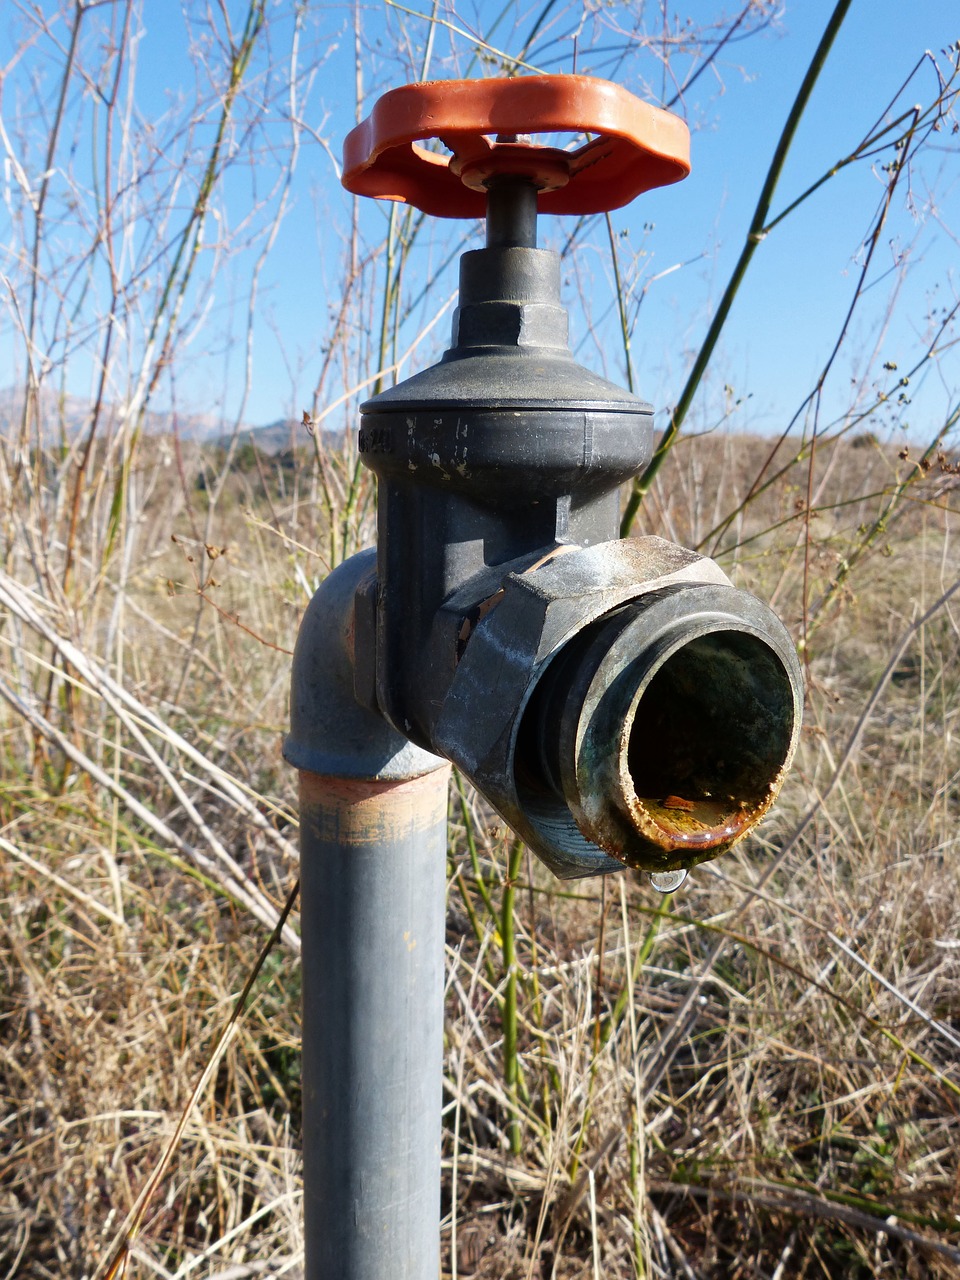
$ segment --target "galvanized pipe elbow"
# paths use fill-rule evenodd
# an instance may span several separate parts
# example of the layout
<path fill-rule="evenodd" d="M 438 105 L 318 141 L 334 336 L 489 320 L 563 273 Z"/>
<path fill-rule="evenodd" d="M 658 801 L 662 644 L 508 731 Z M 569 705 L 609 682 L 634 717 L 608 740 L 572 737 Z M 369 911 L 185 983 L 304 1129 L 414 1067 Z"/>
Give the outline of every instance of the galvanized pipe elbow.
<path fill-rule="evenodd" d="M 291 723 L 283 748 L 284 759 L 302 773 L 331 777 L 400 781 L 418 777 L 443 766 L 445 762 L 414 745 L 357 696 L 357 685 L 363 674 L 357 670 L 357 607 L 363 603 L 365 587 L 376 580 L 376 550 L 363 550 L 338 566 L 321 582 L 302 618 L 295 647 L 291 675 Z"/>

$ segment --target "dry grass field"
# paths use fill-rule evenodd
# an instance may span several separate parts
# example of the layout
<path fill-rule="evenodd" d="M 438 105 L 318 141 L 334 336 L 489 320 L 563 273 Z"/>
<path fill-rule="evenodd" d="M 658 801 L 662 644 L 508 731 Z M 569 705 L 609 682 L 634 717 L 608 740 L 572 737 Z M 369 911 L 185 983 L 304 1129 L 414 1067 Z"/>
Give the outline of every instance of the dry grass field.
<path fill-rule="evenodd" d="M 952 1276 L 960 1258 L 960 1003 L 960 644 L 957 471 L 944 454 L 924 468 L 865 435 L 826 443 L 813 458 L 814 508 L 808 514 L 809 446 L 754 437 L 710 435 L 681 442 L 662 472 L 637 524 L 716 551 L 733 578 L 772 599 L 799 638 L 806 580 L 807 709 L 801 754 L 773 816 L 733 854 L 699 869 L 675 897 L 661 898 L 631 875 L 559 885 L 512 842 L 465 788 L 451 792 L 445 1079 L 444 1273 L 464 1277 Z M 0 638 L 0 845 L 0 1276 L 30 1278 L 92 1276 L 162 1153 L 296 875 L 294 781 L 280 757 L 291 643 L 330 535 L 317 487 L 353 476 L 352 442 L 309 442 L 293 456 L 227 462 L 221 453 L 145 438 L 127 480 L 138 499 L 108 573 L 94 574 L 110 532 L 109 442 L 96 455 L 72 554 L 84 593 L 63 591 L 61 529 L 76 476 L 76 450 L 1 461 L 25 501 L 8 510 Z M 184 1131 L 131 1250 L 130 1277 L 299 1275 L 297 914 L 293 916 Z M 503 1054 L 505 889 L 510 860 L 518 985 L 518 1087 L 508 1088 Z M 353 515 L 340 524 L 348 546 L 370 536 L 371 496 L 362 477 Z M 720 533 L 715 530 L 766 462 L 775 481 Z"/>
<path fill-rule="evenodd" d="M 409 210 L 338 205 L 323 101 L 336 40 L 352 59 L 358 111 L 384 87 L 430 77 L 579 69 L 609 76 L 710 130 L 720 117 L 725 79 L 749 80 L 756 37 L 776 36 L 784 6 L 749 0 L 689 22 L 633 0 L 507 6 L 486 35 L 464 31 L 453 5 L 268 5 L 265 0 L 174 6 L 166 51 L 137 3 L 42 0 L 2 12 L 0 339 L 15 381 L 0 389 L 0 1280 L 235 1280 L 302 1276 L 299 1128 L 299 921 L 296 905 L 264 955 L 298 877 L 294 775 L 281 761 L 291 652 L 302 612 L 323 575 L 374 537 L 376 493 L 355 452 L 356 404 L 437 354 L 452 297 L 447 263 L 474 227 L 443 236 Z M 808 685 L 801 747 L 778 804 L 756 834 L 664 899 L 630 873 L 562 885 L 550 877 L 455 777 L 450 796 L 442 1250 L 445 1280 L 894 1280 L 960 1276 L 960 465 L 955 281 L 914 287 L 933 233 L 956 245 L 937 194 L 955 192 L 957 51 L 915 52 L 856 93 L 879 96 L 863 136 L 836 117 L 810 174 L 783 166 L 851 0 L 838 0 L 776 108 L 779 133 L 733 245 L 688 247 L 706 282 L 701 309 L 658 335 L 641 306 L 671 271 L 601 216 L 553 228 L 583 362 L 676 399 L 655 464 L 623 503 L 629 533 L 655 532 L 717 557 L 732 579 L 773 603 L 799 645 Z M 750 433 L 746 406 L 727 385 L 726 323 L 743 281 L 794 225 L 808 230 L 805 270 L 847 290 L 805 400 L 777 413 L 781 439 Z M 297 193 L 315 208 L 315 237 L 298 248 L 311 292 L 310 332 L 284 355 L 298 420 L 288 452 L 269 455 L 240 440 L 271 310 L 266 267 Z M 842 180 L 869 178 L 838 265 L 819 250 Z M 149 79 L 177 39 L 192 74 L 170 93 Z M 181 409 L 202 403 L 226 436 L 201 446 Z M 312 198 L 296 183 L 306 154 L 314 166 Z M 656 358 L 660 338 L 675 354 L 673 371 Z M 909 43 L 890 35 L 892 62 Z"/>

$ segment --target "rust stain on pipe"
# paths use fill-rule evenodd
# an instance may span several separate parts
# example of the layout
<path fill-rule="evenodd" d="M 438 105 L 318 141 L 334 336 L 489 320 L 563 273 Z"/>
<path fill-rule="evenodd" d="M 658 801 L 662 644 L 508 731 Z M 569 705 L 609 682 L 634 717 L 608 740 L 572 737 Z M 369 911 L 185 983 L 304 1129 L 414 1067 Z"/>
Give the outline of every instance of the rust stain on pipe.
<path fill-rule="evenodd" d="M 338 778 L 300 771 L 299 782 L 301 823 L 309 827 L 311 834 L 322 841 L 347 845 L 368 846 L 383 843 L 395 843 L 419 832 L 426 832 L 442 821 L 446 813 L 449 767 L 441 767 L 417 778 L 401 781 Z"/>

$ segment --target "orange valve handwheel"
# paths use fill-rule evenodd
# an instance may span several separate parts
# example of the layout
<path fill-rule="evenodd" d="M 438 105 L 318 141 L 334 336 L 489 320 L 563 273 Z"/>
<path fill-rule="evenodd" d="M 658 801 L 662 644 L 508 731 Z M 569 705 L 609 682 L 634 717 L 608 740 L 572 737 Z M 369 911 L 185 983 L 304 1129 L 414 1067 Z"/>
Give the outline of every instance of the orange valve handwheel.
<path fill-rule="evenodd" d="M 435 217 L 482 218 L 486 210 L 486 191 L 501 178 L 525 179 L 538 188 L 538 211 L 561 214 L 588 214 L 620 208 L 647 190 L 679 181 L 689 173 L 689 131 L 681 118 L 641 101 L 620 86 L 601 79 L 577 75 L 548 75 L 518 78 L 439 81 L 413 84 L 389 91 L 377 101 L 370 115 L 345 138 L 343 184 L 352 193 L 405 202 Z M 590 140 L 573 150 L 533 143 L 531 134 L 590 135 Z M 451 155 L 441 154 L 422 145 L 429 139 L 439 140 Z"/>

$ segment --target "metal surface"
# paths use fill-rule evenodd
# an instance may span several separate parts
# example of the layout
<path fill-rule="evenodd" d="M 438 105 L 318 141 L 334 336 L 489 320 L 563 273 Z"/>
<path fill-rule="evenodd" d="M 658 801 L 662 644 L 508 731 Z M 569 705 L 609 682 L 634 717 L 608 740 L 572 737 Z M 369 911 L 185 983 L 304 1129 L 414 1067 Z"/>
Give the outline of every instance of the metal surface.
<path fill-rule="evenodd" d="M 300 775 L 303 1002 L 303 1117 L 305 1268 L 306 1280 L 437 1280 L 439 1271 L 440 1165 L 446 821 L 448 767 L 406 782 L 382 782 Z"/>
<path fill-rule="evenodd" d="M 576 364 L 567 345 L 567 315 L 560 302 L 560 260 L 554 252 L 522 247 L 496 247 L 469 252 L 461 260 L 461 292 L 450 349 L 440 363 L 363 404 L 359 443 L 362 460 L 379 477 L 376 634 L 363 633 L 370 616 L 359 617 L 358 647 L 376 651 L 376 705 L 394 728 L 426 750 L 433 750 L 433 731 L 458 662 L 462 622 L 443 607 L 452 596 L 472 598 L 466 613 L 479 606 L 506 573 L 561 544 L 590 545 L 616 539 L 619 515 L 618 486 L 647 462 L 652 450 L 653 423 L 651 406 Z M 509 209 L 510 192 L 496 196 Z"/>
<path fill-rule="evenodd" d="M 494 182 L 488 185 L 486 204 L 486 248 L 506 248 L 519 247 L 536 249 L 537 245 L 537 187 L 533 183 L 512 181 L 505 183 Z M 498 143 L 506 140 L 498 137 Z"/>
<path fill-rule="evenodd" d="M 358 444 L 362 459 L 378 476 L 378 549 L 355 556 L 325 580 L 305 613 L 295 651 L 287 759 L 300 770 L 303 964 L 303 1123 L 306 1280 L 438 1280 L 440 1105 L 447 765 L 452 760 L 549 868 L 565 878 L 640 866 L 662 890 L 676 888 L 690 865 L 723 851 L 769 808 L 797 741 L 802 687 L 799 663 L 783 627 L 765 605 L 733 587 L 715 563 L 659 538 L 618 541 L 619 485 L 647 464 L 654 440 L 651 406 L 576 364 L 568 347 L 558 255 L 536 248 L 536 208 L 614 208 L 624 193 L 675 180 L 685 173 L 685 126 L 602 81 L 547 77 L 411 86 L 387 95 L 348 140 L 345 180 L 352 190 L 414 202 L 445 215 L 488 201 L 488 247 L 464 255 L 451 346 L 441 362 L 363 404 Z M 605 134 L 572 153 L 528 146 L 515 130 L 572 126 Z M 441 129 L 453 159 L 411 145 Z"/>
<path fill-rule="evenodd" d="M 764 604 L 729 585 L 653 583 L 648 591 L 589 626 L 563 648 L 538 684 L 519 732 L 518 757 L 525 762 L 526 786 L 569 810 L 581 834 L 629 866 L 651 872 L 687 870 L 722 853 L 757 824 L 771 806 L 796 746 L 801 715 L 799 665 L 787 632 Z M 529 763 L 538 754 L 539 769 Z"/>
<path fill-rule="evenodd" d="M 463 254 L 451 347 L 440 362 L 361 406 L 360 452 L 379 480 L 376 589 L 357 611 L 357 652 L 375 652 L 374 673 L 362 682 L 364 703 L 419 746 L 453 761 L 555 874 L 571 877 L 612 871 L 624 863 L 660 873 L 715 857 L 758 822 L 774 797 L 796 745 L 803 679 L 786 631 L 766 606 L 732 586 L 713 562 L 659 539 L 618 540 L 619 486 L 649 459 L 654 425 L 650 405 L 577 365 L 569 352 L 557 254 L 535 248 L 531 183 L 500 179 L 490 194 L 489 248 Z M 773 708 L 766 750 L 750 758 L 751 779 L 716 765 L 713 777 L 695 786 L 677 746 L 669 785 L 642 779 L 637 793 L 629 761 L 641 759 L 642 726 L 670 676 L 653 679 L 663 662 L 652 620 L 667 610 L 676 655 L 668 664 L 673 674 L 696 667 L 703 694 L 694 714 L 677 693 L 674 702 L 698 755 L 732 759 L 731 738 L 760 729 L 766 704 Z M 566 725 L 564 764 L 553 776 L 523 711 L 551 662 L 551 732 Z M 748 653 L 756 671 L 753 683 L 744 676 L 727 692 L 736 653 Z M 631 602 L 647 619 L 627 628 L 605 616 Z M 705 610 L 703 588 L 712 584 L 725 590 L 722 604 Z M 555 711 L 575 686 L 583 703 L 564 717 Z M 651 593 L 670 588 L 671 604 L 649 614 Z M 613 716 L 605 686 L 616 679 L 620 693 Z M 693 803 L 690 811 L 659 803 L 672 797 Z"/>
<path fill-rule="evenodd" d="M 291 683 L 291 730 L 282 746 L 285 760 L 299 770 L 348 778 L 399 780 L 415 777 L 442 767 L 444 761 L 416 747 L 356 698 L 355 683 L 362 678 L 363 658 L 373 659 L 372 645 L 366 653 L 356 654 L 356 609 L 365 599 L 364 586 L 375 585 L 376 552 L 368 549 L 352 557 L 331 572 L 316 591 L 301 621 L 293 657 Z"/>
<path fill-rule="evenodd" d="M 760 600 L 734 588 L 715 563 L 659 538 L 647 537 L 567 550 L 502 576 L 500 590 L 473 628 L 444 699 L 433 738 L 435 748 L 454 762 L 555 875 L 566 878 L 618 870 L 625 864 L 649 870 L 689 867 L 717 855 L 758 822 L 775 796 L 799 735 L 802 683 L 798 660 L 783 625 Z M 725 809 L 690 840 L 678 831 L 707 815 L 702 803 L 697 813 L 654 806 L 666 798 L 706 801 L 729 778 L 738 802 L 730 811 L 744 815 L 733 831 Z M 671 766 L 656 776 L 646 760 L 644 743 Z M 459 618 L 471 588 L 445 603 L 444 612 Z M 754 744 L 761 729 L 767 730 L 763 752 L 739 741 L 746 734 Z M 665 708 L 657 691 L 672 678 L 674 695 Z M 694 694 L 683 691 L 692 674 Z"/>

